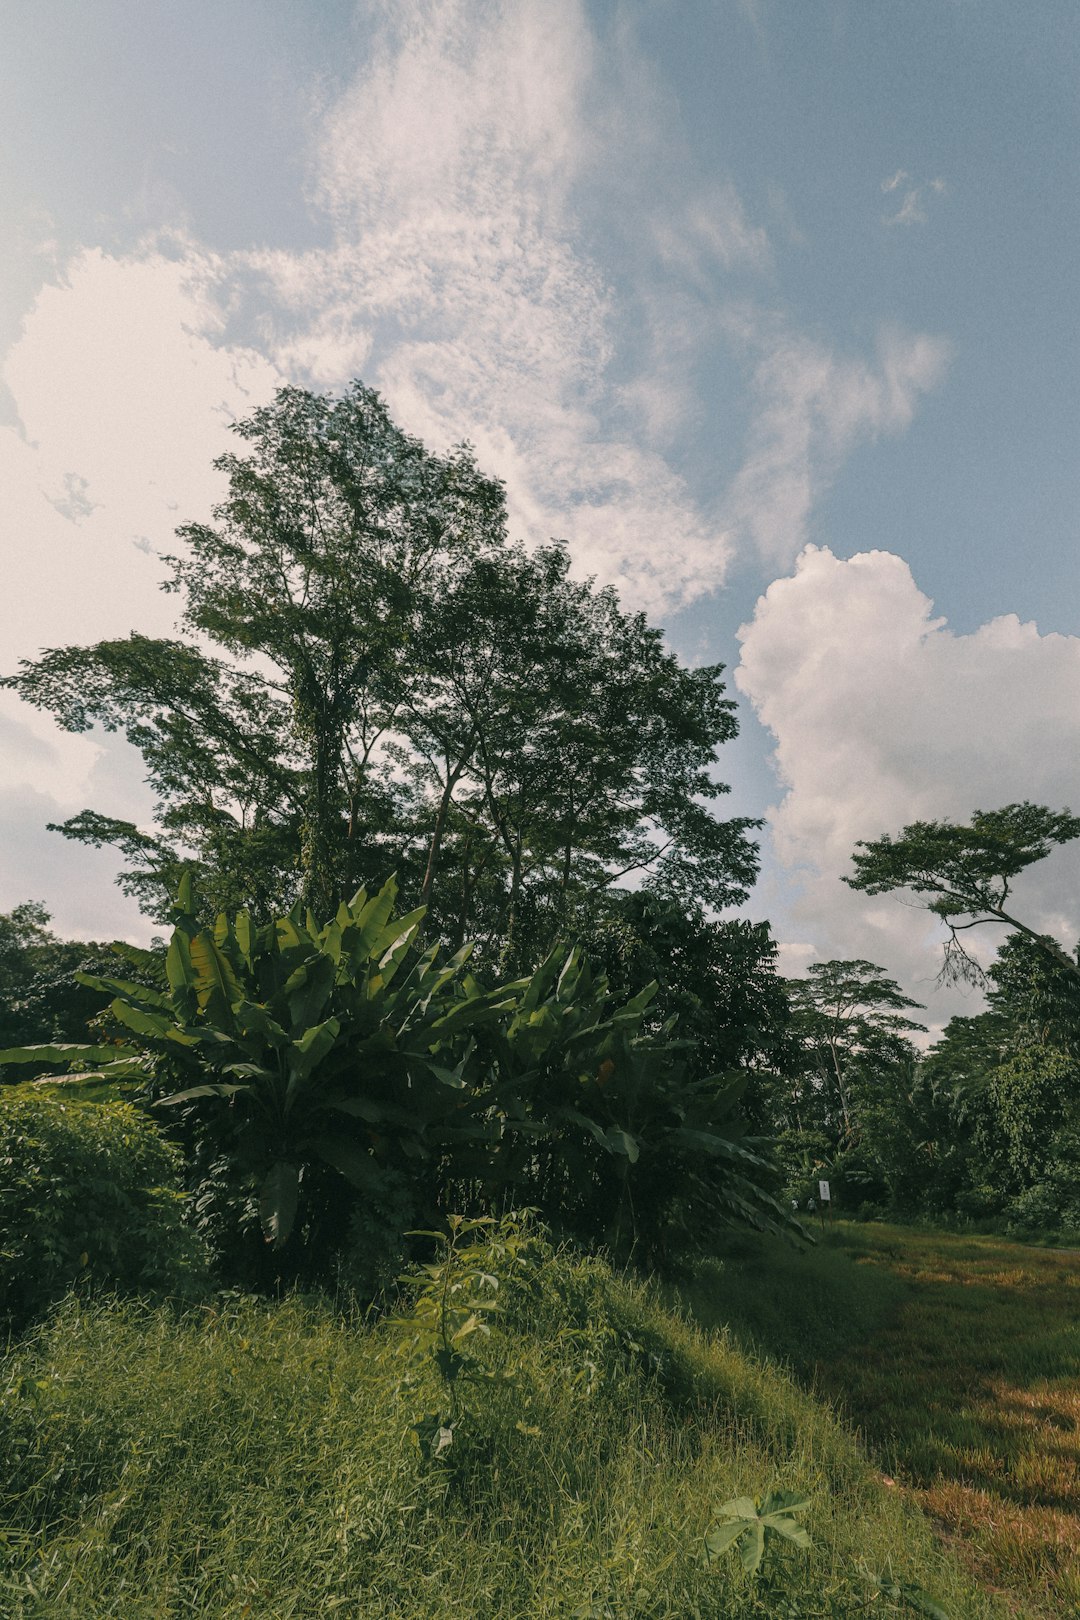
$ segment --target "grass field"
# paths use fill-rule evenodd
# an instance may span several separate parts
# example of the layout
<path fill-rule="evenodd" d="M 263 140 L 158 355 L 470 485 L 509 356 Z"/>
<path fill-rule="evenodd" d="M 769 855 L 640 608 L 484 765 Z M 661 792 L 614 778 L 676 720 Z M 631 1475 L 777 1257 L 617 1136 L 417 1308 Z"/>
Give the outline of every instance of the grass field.
<path fill-rule="evenodd" d="M 685 1293 L 700 1321 L 730 1324 L 742 1342 L 782 1359 L 840 1405 L 858 1427 L 885 1474 L 926 1512 L 983 1583 L 1056 1620 L 1080 1615 L 1080 1255 L 1030 1248 L 996 1238 L 949 1235 L 888 1226 L 840 1224 L 809 1254 L 765 1240 L 739 1239 L 726 1260 L 706 1267 Z"/>
<path fill-rule="evenodd" d="M 505 1293 L 505 1307 L 480 1345 L 484 1376 L 467 1385 L 453 1444 L 437 1458 L 412 1443 L 410 1428 L 444 1398 L 433 1363 L 412 1361 L 410 1317 L 371 1325 L 319 1301 L 222 1298 L 196 1310 L 72 1300 L 0 1364 L 0 1612 L 6 1620 L 324 1620 L 730 1620 L 906 1620 L 933 1613 L 955 1620 L 1002 1620 L 1013 1611 L 981 1590 L 903 1494 L 884 1486 L 845 1428 L 784 1373 L 664 1309 L 648 1292 L 613 1278 L 600 1263 L 550 1255 Z M 703 1541 L 727 1499 L 776 1489 L 807 1494 L 810 1551 L 778 1541 L 752 1578 L 733 1547 L 709 1562 Z M 846 1271 L 871 1283 L 887 1274 L 875 1264 Z"/>

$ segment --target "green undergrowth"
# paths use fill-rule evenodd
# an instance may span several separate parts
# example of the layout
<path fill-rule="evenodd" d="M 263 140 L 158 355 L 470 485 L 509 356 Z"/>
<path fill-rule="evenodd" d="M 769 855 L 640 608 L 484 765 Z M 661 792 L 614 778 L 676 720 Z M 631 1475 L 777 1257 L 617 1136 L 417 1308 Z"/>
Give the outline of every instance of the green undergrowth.
<path fill-rule="evenodd" d="M 4 1360 L 0 1388 L 2 1539 L 0 1613 L 15 1620 L 204 1616 L 259 1620 L 332 1616 L 491 1620 L 661 1620 L 854 1620 L 858 1616 L 943 1612 L 955 1620 L 989 1620 L 1002 1614 L 937 1546 L 923 1518 L 882 1486 L 846 1430 L 781 1372 L 665 1309 L 651 1292 L 616 1278 L 600 1263 L 544 1250 L 500 1279 L 477 1270 L 465 1281 L 479 1296 L 470 1331 L 439 1349 L 438 1314 L 444 1279 L 436 1266 L 390 1320 L 373 1322 L 297 1296 L 275 1303 L 224 1295 L 200 1309 L 70 1300 Z M 704 1544 L 734 1498 L 805 1493 L 810 1550 L 770 1536 L 757 1575 L 746 1573 L 736 1545 L 708 1560 Z M 918 1609 L 916 1587 L 935 1596 L 939 1610 Z"/>

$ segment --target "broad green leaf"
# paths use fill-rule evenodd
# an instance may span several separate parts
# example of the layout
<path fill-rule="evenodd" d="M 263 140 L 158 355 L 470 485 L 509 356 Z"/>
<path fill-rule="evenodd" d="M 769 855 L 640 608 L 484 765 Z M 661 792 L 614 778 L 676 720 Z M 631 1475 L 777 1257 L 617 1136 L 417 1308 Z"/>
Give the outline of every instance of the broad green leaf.
<path fill-rule="evenodd" d="M 325 1106 L 348 1116 L 359 1118 L 372 1125 L 384 1125 L 387 1118 L 387 1111 L 384 1106 L 372 1100 L 361 1098 L 326 1099 Z"/>
<path fill-rule="evenodd" d="M 301 1145 L 312 1152 L 336 1170 L 361 1191 L 375 1195 L 385 1190 L 385 1178 L 382 1170 L 371 1154 L 361 1146 L 339 1137 L 319 1137 L 305 1140 Z"/>
<path fill-rule="evenodd" d="M 761 1514 L 765 1517 L 775 1514 L 795 1514 L 807 1510 L 811 1505 L 811 1498 L 802 1493 L 787 1491 L 774 1491 L 769 1493 L 761 1507 Z"/>
<path fill-rule="evenodd" d="M 658 981 L 654 980 L 640 991 L 613 1016 L 613 1021 L 622 1024 L 626 1022 L 638 1023 L 658 992 L 659 988 Z"/>
<path fill-rule="evenodd" d="M 243 999 L 243 993 L 231 964 L 207 931 L 203 930 L 190 941 L 190 955 L 195 974 L 195 986 L 200 1006 L 205 1009 L 216 992 L 226 1010 Z"/>
<path fill-rule="evenodd" d="M 301 947 L 304 942 L 295 921 L 292 917 L 277 918 L 275 925 L 276 936 L 279 949 L 284 952 Z"/>
<path fill-rule="evenodd" d="M 293 1042 L 288 1055 L 290 1074 L 287 1095 L 287 1102 L 293 1098 L 300 1087 L 333 1048 L 341 1029 L 340 1022 L 335 1016 L 321 1024 L 309 1028 L 299 1040 Z"/>
<path fill-rule="evenodd" d="M 726 1550 L 744 1533 L 745 1524 L 739 1521 L 735 1521 L 717 1527 L 705 1536 L 706 1548 L 711 1555 L 717 1556 Z"/>
<path fill-rule="evenodd" d="M 229 1097 L 250 1090 L 250 1087 L 240 1084 L 226 1084 L 205 1084 L 189 1088 L 158 1100 L 155 1106 L 173 1106 L 186 1102 L 206 1097 Z"/>
<path fill-rule="evenodd" d="M 167 997 L 157 991 L 138 983 L 76 972 L 73 976 L 77 982 L 88 988 L 113 996 L 120 995 L 148 1006 L 159 1008 L 166 1011 L 170 1010 L 170 1003 Z"/>
<path fill-rule="evenodd" d="M 136 1033 L 148 1037 L 160 1039 L 167 1038 L 174 1027 L 172 1020 L 157 1013 L 152 1013 L 141 1007 L 135 1006 L 121 999 L 116 999 L 110 1005 L 110 1011 L 118 1020 Z"/>
<path fill-rule="evenodd" d="M 740 1542 L 740 1554 L 744 1569 L 750 1574 L 756 1573 L 764 1551 L 765 1537 L 765 1526 L 759 1519 L 755 1518 L 746 1526 Z"/>
<path fill-rule="evenodd" d="M 784 1537 L 806 1551 L 811 1545 L 811 1539 L 805 1527 L 782 1516 L 765 1516 L 763 1522 L 767 1528 Z"/>
<path fill-rule="evenodd" d="M 242 1000 L 233 1010 L 236 1023 L 243 1036 L 247 1037 L 253 1035 L 260 1036 L 278 1049 L 290 1045 L 290 1037 L 281 1025 L 270 1015 L 265 1007 L 260 1004 Z"/>
<path fill-rule="evenodd" d="M 611 1126 L 603 1134 L 603 1143 L 613 1152 L 624 1155 L 632 1163 L 636 1163 L 639 1158 L 639 1146 L 634 1137 L 619 1127 Z"/>
<path fill-rule="evenodd" d="M 10 1048 L 0 1051 L 0 1065 L 18 1065 L 37 1062 L 53 1064 L 75 1062 L 94 1064 L 116 1060 L 136 1058 L 139 1050 L 129 1047 L 93 1045 L 73 1043 L 55 1043 Z"/>
<path fill-rule="evenodd" d="M 166 956 L 166 974 L 169 987 L 174 997 L 186 1013 L 194 1004 L 194 995 L 196 984 L 196 973 L 191 959 L 189 938 L 178 928 L 173 934 Z"/>
<path fill-rule="evenodd" d="M 258 1080 L 272 1083 L 278 1078 L 273 1071 L 259 1065 L 251 1063 L 240 1062 L 226 1065 L 221 1072 L 227 1074 L 234 1075 L 241 1079 Z"/>
<path fill-rule="evenodd" d="M 743 1497 L 726 1501 L 720 1509 L 720 1515 L 726 1518 L 739 1519 L 745 1521 L 755 1519 L 758 1515 L 758 1505 L 752 1498 Z"/>
<path fill-rule="evenodd" d="M 236 915 L 234 933 L 238 947 L 245 962 L 250 969 L 253 963 L 257 934 L 249 912 L 241 909 Z"/>
<path fill-rule="evenodd" d="M 335 963 L 329 956 L 318 954 L 303 963 L 291 974 L 284 987 L 284 994 L 288 1003 L 293 1030 L 306 1031 L 318 1021 L 334 988 L 336 974 Z"/>
<path fill-rule="evenodd" d="M 521 1008 L 524 1013 L 530 1011 L 539 1005 L 555 982 L 565 958 L 565 945 L 558 943 L 525 983 L 524 993 L 521 1002 Z"/>
<path fill-rule="evenodd" d="M 279 1161 L 271 1168 L 262 1185 L 259 1196 L 259 1215 L 264 1237 L 276 1247 L 280 1247 L 287 1241 L 294 1224 L 299 1199 L 299 1171 L 295 1164 Z"/>
<path fill-rule="evenodd" d="M 343 945 L 355 969 L 359 969 L 366 961 L 376 954 L 372 947 L 380 938 L 391 916 L 397 893 L 396 878 L 390 877 L 376 896 L 366 901 L 355 915 Z"/>
<path fill-rule="evenodd" d="M 466 1059 L 452 1071 L 431 1061 L 427 1062 L 426 1067 L 442 1084 L 454 1089 L 466 1089 L 466 1083 L 461 1072 Z"/>
<path fill-rule="evenodd" d="M 158 949 L 148 949 L 135 946 L 125 941 L 111 941 L 108 948 L 125 961 L 142 970 L 150 973 L 160 980 L 163 966 L 163 953 Z"/>

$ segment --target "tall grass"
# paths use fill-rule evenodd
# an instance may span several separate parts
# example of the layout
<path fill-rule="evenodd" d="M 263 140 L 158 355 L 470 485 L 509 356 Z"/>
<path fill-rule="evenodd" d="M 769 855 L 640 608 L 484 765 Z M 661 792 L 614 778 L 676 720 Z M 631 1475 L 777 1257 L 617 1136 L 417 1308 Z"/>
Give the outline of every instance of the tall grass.
<path fill-rule="evenodd" d="M 936 1594 L 953 1620 L 988 1620 L 1003 1613 L 939 1548 L 922 1517 L 881 1483 L 848 1434 L 779 1370 L 752 1361 L 725 1336 L 704 1333 L 595 1263 L 548 1255 L 529 1288 L 507 1289 L 507 1308 L 483 1350 L 485 1376 L 469 1386 L 450 1451 L 432 1461 L 412 1441 L 411 1426 L 443 1398 L 437 1369 L 408 1359 L 409 1322 L 370 1324 L 297 1297 L 273 1304 L 226 1297 L 201 1310 L 71 1301 L 3 1362 L 0 1420 L 4 1561 L 0 1613 L 15 1620 L 132 1620 L 191 1615 L 256 1620 L 342 1615 L 374 1620 L 534 1620 L 642 1616 L 677 1620 L 838 1620 L 908 1611 L 875 1592 L 867 1573 L 887 1565 Z M 780 1550 L 752 1582 L 733 1553 L 707 1565 L 702 1540 L 725 1500 L 775 1487 L 808 1492 L 812 1553 Z"/>

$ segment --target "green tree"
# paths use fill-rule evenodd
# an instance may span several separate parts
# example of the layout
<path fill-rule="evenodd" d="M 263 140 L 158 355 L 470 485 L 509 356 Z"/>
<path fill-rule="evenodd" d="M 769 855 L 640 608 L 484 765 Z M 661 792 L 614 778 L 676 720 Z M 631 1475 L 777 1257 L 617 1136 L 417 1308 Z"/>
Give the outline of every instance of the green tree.
<path fill-rule="evenodd" d="M 742 1101 L 744 1114 L 756 1130 L 770 1130 L 776 1113 L 775 1095 L 791 1057 L 790 1009 L 784 983 L 776 971 L 777 948 L 768 923 L 710 918 L 702 907 L 646 888 L 614 894 L 606 910 L 581 917 L 576 932 L 592 958 L 603 964 L 614 992 L 632 994 L 654 981 L 658 988 L 649 1009 L 658 1027 L 674 1017 L 680 1037 L 693 1040 L 699 1067 L 717 1075 L 747 1070 L 747 1084 Z"/>
<path fill-rule="evenodd" d="M 1050 937 L 1039 933 L 1013 913 L 1010 899 L 1014 880 L 1029 866 L 1047 857 L 1053 847 L 1080 838 L 1080 819 L 1066 810 L 1058 812 L 1025 801 L 994 811 L 975 811 L 967 825 L 944 821 L 919 821 L 906 826 L 896 838 L 886 835 L 874 841 L 860 841 L 853 857 L 855 876 L 843 879 L 850 887 L 874 895 L 907 889 L 926 897 L 926 908 L 941 919 L 948 931 L 944 969 L 946 976 L 975 978 L 981 982 L 983 975 L 959 936 L 970 929 L 995 922 L 1030 939 L 1049 962 L 1080 978 L 1080 967 Z"/>
<path fill-rule="evenodd" d="M 428 907 L 428 931 L 451 942 L 473 937 L 506 968 L 537 960 L 576 908 L 628 878 L 716 907 L 743 899 L 757 871 L 749 819 L 718 820 L 710 804 L 725 789 L 712 778 L 717 748 L 737 731 L 718 667 L 685 670 L 642 616 L 623 613 L 613 592 L 571 579 L 566 549 L 554 543 L 531 553 L 507 541 L 503 487 L 480 473 L 467 447 L 437 457 L 394 425 L 377 395 L 357 384 L 337 401 L 289 388 L 236 428 L 243 448 L 219 461 L 230 488 L 211 525 L 185 525 L 167 587 L 182 599 L 178 639 L 130 638 L 50 651 L 4 682 L 76 732 L 97 724 L 123 732 L 141 752 L 159 801 L 152 832 L 85 810 L 61 827 L 69 837 L 119 846 L 130 863 L 124 882 L 154 915 L 164 915 L 182 869 L 193 866 L 213 908 L 249 907 L 262 918 L 289 906 L 298 891 L 316 914 L 327 914 L 357 886 L 398 873 L 403 895 Z"/>
<path fill-rule="evenodd" d="M 863 960 L 832 960 L 811 965 L 805 978 L 787 980 L 787 990 L 792 1009 L 792 1033 L 801 1048 L 805 1072 L 817 1101 L 820 1123 L 839 1148 L 853 1143 L 857 1136 L 857 1087 L 872 1084 L 875 1072 L 912 1058 L 909 1035 L 925 1028 L 904 1015 L 919 1006 L 878 966 Z"/>
<path fill-rule="evenodd" d="M 36 1042 L 85 1040 L 87 1022 L 97 1014 L 101 999 L 75 980 L 76 970 L 110 971 L 116 960 L 111 947 L 97 943 L 62 941 L 49 928 L 50 915 L 41 903 L 27 901 L 0 917 L 0 1048 Z"/>

